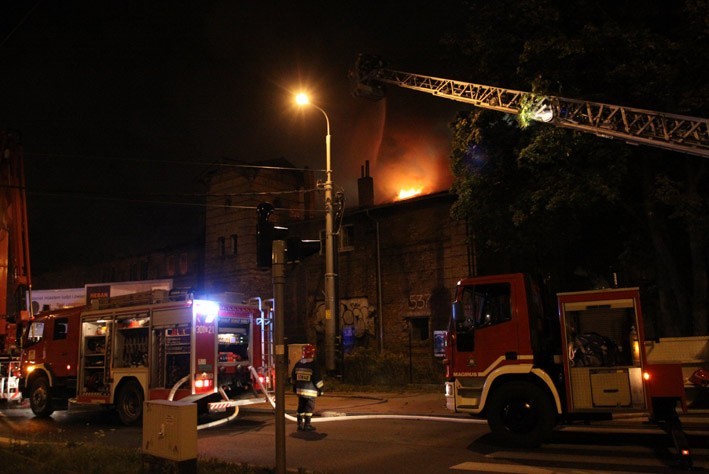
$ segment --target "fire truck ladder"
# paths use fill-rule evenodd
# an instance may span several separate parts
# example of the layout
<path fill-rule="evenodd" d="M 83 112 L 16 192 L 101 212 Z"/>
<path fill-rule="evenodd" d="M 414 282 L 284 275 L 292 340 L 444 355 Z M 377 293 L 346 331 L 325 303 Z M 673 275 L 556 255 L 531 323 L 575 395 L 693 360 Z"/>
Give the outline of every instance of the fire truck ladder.
<path fill-rule="evenodd" d="M 423 92 L 483 108 L 516 115 L 523 114 L 530 119 L 550 123 L 557 126 L 594 134 L 600 137 L 618 139 L 634 145 L 642 144 L 702 157 L 709 158 L 709 119 L 653 111 L 561 97 L 538 95 L 528 92 L 434 77 L 388 69 L 383 61 L 377 57 L 360 54 L 350 75 L 353 82 L 353 95 L 377 101 L 384 97 L 384 83 Z"/>

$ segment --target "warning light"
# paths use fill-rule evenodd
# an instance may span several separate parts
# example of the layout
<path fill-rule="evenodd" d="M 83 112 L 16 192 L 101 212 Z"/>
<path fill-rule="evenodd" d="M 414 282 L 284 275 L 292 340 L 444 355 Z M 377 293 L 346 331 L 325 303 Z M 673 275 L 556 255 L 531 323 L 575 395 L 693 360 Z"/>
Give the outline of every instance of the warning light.
<path fill-rule="evenodd" d="M 195 387 L 198 388 L 210 388 L 211 386 L 211 381 L 208 379 L 199 379 L 195 381 Z"/>
<path fill-rule="evenodd" d="M 205 323 L 208 324 L 213 322 L 217 315 L 219 310 L 219 304 L 213 301 L 205 300 L 195 300 L 193 306 L 193 311 L 195 315 L 199 316 L 201 315 L 205 317 Z"/>

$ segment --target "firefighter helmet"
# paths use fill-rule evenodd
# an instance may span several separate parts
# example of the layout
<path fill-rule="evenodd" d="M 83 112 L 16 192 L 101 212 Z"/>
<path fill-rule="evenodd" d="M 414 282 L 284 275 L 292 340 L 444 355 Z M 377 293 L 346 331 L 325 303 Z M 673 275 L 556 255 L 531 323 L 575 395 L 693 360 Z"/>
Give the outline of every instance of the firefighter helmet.
<path fill-rule="evenodd" d="M 305 358 L 314 358 L 316 353 L 316 349 L 314 345 L 310 344 L 305 344 L 302 348 L 302 357 Z"/>

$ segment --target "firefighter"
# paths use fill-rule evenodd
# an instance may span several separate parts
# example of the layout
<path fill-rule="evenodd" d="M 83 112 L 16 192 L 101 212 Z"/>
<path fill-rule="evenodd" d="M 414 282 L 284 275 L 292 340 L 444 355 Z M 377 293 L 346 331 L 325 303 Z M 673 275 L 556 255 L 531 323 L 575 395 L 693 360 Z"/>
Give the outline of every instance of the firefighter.
<path fill-rule="evenodd" d="M 305 344 L 302 349 L 302 357 L 295 365 L 292 371 L 291 378 L 294 392 L 298 397 L 297 420 L 299 431 L 312 431 L 316 429 L 311 424 L 311 420 L 315 405 L 315 401 L 318 396 L 322 394 L 323 381 L 315 358 L 316 354 L 316 347 L 310 344 Z"/>

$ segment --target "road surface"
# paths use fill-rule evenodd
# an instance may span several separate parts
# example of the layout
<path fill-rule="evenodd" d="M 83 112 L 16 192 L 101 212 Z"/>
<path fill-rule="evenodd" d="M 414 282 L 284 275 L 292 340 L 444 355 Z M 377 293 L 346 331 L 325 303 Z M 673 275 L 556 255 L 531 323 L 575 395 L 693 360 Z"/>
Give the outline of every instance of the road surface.
<path fill-rule="evenodd" d="M 534 450 L 507 448 L 497 443 L 484 423 L 470 423 L 398 419 L 342 419 L 316 423 L 317 431 L 308 433 L 296 431 L 294 422 L 286 422 L 286 463 L 289 469 L 303 468 L 318 472 L 341 473 L 373 473 L 414 472 L 459 474 L 472 473 L 525 473 L 534 474 L 603 472 L 612 473 L 664 473 L 673 468 L 672 446 L 668 436 L 657 430 L 634 423 L 616 423 L 612 432 L 605 427 L 580 426 L 556 432 L 550 444 Z M 35 419 L 27 408 L 14 408 L 0 411 L 0 440 L 28 439 L 57 442 L 102 443 L 136 449 L 141 447 L 142 427 L 122 427 L 110 411 L 99 409 L 57 412 L 49 419 Z M 249 412 L 244 409 L 238 418 L 228 424 L 197 432 L 199 456 L 272 467 L 275 463 L 274 416 L 262 410 Z M 709 471 L 709 431 L 687 427 L 694 453 L 695 471 Z"/>

